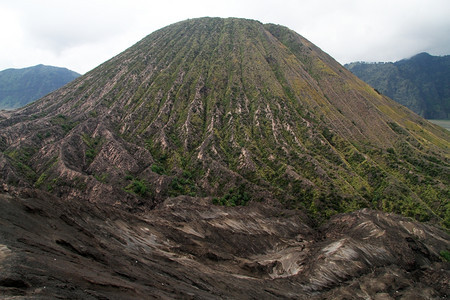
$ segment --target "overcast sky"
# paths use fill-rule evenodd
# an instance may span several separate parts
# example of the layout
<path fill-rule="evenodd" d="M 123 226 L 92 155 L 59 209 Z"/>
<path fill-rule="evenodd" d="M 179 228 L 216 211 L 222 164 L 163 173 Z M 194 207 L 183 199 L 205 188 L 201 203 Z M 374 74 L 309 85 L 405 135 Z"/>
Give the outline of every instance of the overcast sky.
<path fill-rule="evenodd" d="M 434 55 L 450 55 L 450 0 L 247 0 L 229 0 L 225 1 L 201 0 L 160 0 L 156 1 L 142 0 L 0 0 L 0 70 L 8 68 L 19 68 L 42 64 L 66 67 L 80 73 L 85 73 L 124 50 L 157 29 L 185 19 L 209 16 L 247 18 L 287 26 L 308 39 L 341 63 L 356 61 L 394 61 L 411 56 L 420 52 L 428 52 Z"/>

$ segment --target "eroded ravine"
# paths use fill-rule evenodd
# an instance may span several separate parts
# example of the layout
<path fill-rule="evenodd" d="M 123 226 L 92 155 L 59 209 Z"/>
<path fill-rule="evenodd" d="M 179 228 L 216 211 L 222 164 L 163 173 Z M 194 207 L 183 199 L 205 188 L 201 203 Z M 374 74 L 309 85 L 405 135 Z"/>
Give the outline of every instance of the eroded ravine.
<path fill-rule="evenodd" d="M 449 236 L 438 229 L 392 215 L 366 210 L 346 215 L 338 215 L 321 228 L 313 229 L 304 222 L 305 216 L 300 213 L 258 204 L 237 208 L 229 208 L 212 205 L 206 200 L 184 197 L 168 199 L 153 210 L 142 214 L 131 214 L 114 209 L 101 208 L 97 205 L 65 202 L 44 194 L 36 194 L 31 198 L 0 195 L 2 228 L 1 233 L 0 290 L 3 296 L 21 295 L 25 297 L 106 297 L 112 299 L 135 297 L 192 297 L 205 299 L 231 297 L 269 299 L 275 297 L 304 299 L 342 296 L 352 288 L 354 295 L 363 295 L 368 292 L 365 286 L 370 278 L 371 286 L 378 286 L 376 293 L 385 294 L 396 298 L 414 293 L 424 298 L 429 294 L 442 297 L 448 294 L 449 265 L 442 262 L 438 252 L 450 248 Z M 389 276 L 395 276 L 397 282 L 402 282 L 400 291 L 393 291 Z M 442 275 L 434 282 L 437 273 Z"/>

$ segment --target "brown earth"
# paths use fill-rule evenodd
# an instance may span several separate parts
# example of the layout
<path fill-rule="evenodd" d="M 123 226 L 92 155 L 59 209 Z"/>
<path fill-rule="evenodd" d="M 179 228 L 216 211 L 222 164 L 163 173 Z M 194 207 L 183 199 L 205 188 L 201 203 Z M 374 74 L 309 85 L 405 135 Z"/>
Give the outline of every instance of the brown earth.
<path fill-rule="evenodd" d="M 324 299 L 444 299 L 449 295 L 450 264 L 442 261 L 439 252 L 450 248 L 449 236 L 437 228 L 394 215 L 368 210 L 335 216 L 326 224 L 318 228 L 309 227 L 307 216 L 299 212 L 258 203 L 249 206 L 233 208 L 211 205 L 210 200 L 183 196 L 168 199 L 153 210 L 143 213 L 131 213 L 105 206 L 58 199 L 51 195 L 33 190 L 0 194 L 0 294 L 2 298 L 27 299 L 61 298 L 68 299 Z"/>

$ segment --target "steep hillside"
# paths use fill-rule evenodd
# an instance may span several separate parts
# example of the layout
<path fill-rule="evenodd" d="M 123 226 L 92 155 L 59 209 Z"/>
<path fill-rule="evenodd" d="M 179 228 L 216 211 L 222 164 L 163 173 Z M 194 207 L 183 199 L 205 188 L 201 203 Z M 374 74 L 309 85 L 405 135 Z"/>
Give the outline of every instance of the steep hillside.
<path fill-rule="evenodd" d="M 305 210 L 315 220 L 320 221 L 334 214 L 366 207 L 399 213 L 425 221 L 429 220 L 450 226 L 449 189 L 449 133 L 413 114 L 358 79 L 329 56 L 294 32 L 284 27 L 247 20 L 205 18 L 181 22 L 156 31 L 132 47 L 61 89 L 31 105 L 4 117 L 0 122 L 1 159 L 4 183 L 39 188 L 64 198 L 83 198 L 87 201 L 108 203 L 129 208 L 150 209 L 168 197 L 182 195 L 201 197 L 215 197 L 215 202 L 227 205 L 243 204 L 251 200 L 281 203 L 287 207 Z"/>
<path fill-rule="evenodd" d="M 404 105 L 423 117 L 429 119 L 450 119 L 450 56 L 432 56 L 426 53 L 421 53 L 411 58 L 391 63 L 370 63 L 358 62 L 345 65 L 350 71 L 385 95 Z"/>
<path fill-rule="evenodd" d="M 450 293 L 450 238 L 441 226 L 450 228 L 450 134 L 377 92 L 300 35 L 282 26 L 241 19 L 202 18 L 178 23 L 156 31 L 122 53 L 58 90 L 19 110 L 0 112 L 0 297 L 35 299 L 50 298 L 83 299 L 409 299 L 446 298 Z M 399 216 L 380 211 L 403 213 Z"/>
<path fill-rule="evenodd" d="M 65 68 L 51 67 L 53 66 L 36 65 L 38 66 L 20 69 L 9 69 L 0 71 L 0 109 L 12 109 L 21 107 L 44 96 L 49 93 L 61 87 L 71 81 L 80 76 L 81 75 Z"/>

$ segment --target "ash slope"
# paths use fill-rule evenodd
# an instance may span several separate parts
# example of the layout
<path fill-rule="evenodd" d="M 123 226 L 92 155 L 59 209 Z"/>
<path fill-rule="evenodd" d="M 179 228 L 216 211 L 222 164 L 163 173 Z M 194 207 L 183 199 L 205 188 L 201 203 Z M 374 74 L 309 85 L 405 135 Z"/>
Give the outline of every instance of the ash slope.
<path fill-rule="evenodd" d="M 286 210 L 262 204 L 236 208 L 218 206 L 186 196 L 168 199 L 147 213 L 133 214 L 115 208 L 78 201 L 63 200 L 36 190 L 22 190 L 20 196 L 0 195 L 0 297 L 19 299 L 65 298 L 70 299 L 320 299 L 445 299 L 449 294 L 450 263 L 443 262 L 439 253 L 450 248 L 450 240 L 448 235 L 432 226 L 421 224 L 399 216 L 367 210 L 336 216 L 320 228 L 312 229 L 303 222 L 304 215 L 295 210 Z"/>
<path fill-rule="evenodd" d="M 7 185 L 32 187 L 48 191 L 65 199 L 82 199 L 97 203 L 105 203 L 132 210 L 145 210 L 153 207 L 168 197 L 181 195 L 218 197 L 219 201 L 240 198 L 277 203 L 306 211 L 313 219 L 322 220 L 334 214 L 366 207 L 401 213 L 425 221 L 430 220 L 448 227 L 450 223 L 449 190 L 449 133 L 431 124 L 408 110 L 376 92 L 304 38 L 284 27 L 247 20 L 204 18 L 181 22 L 156 31 L 132 47 L 61 89 L 25 108 L 13 113 L 2 113 L 0 124 L 0 162 L 3 182 Z"/>

